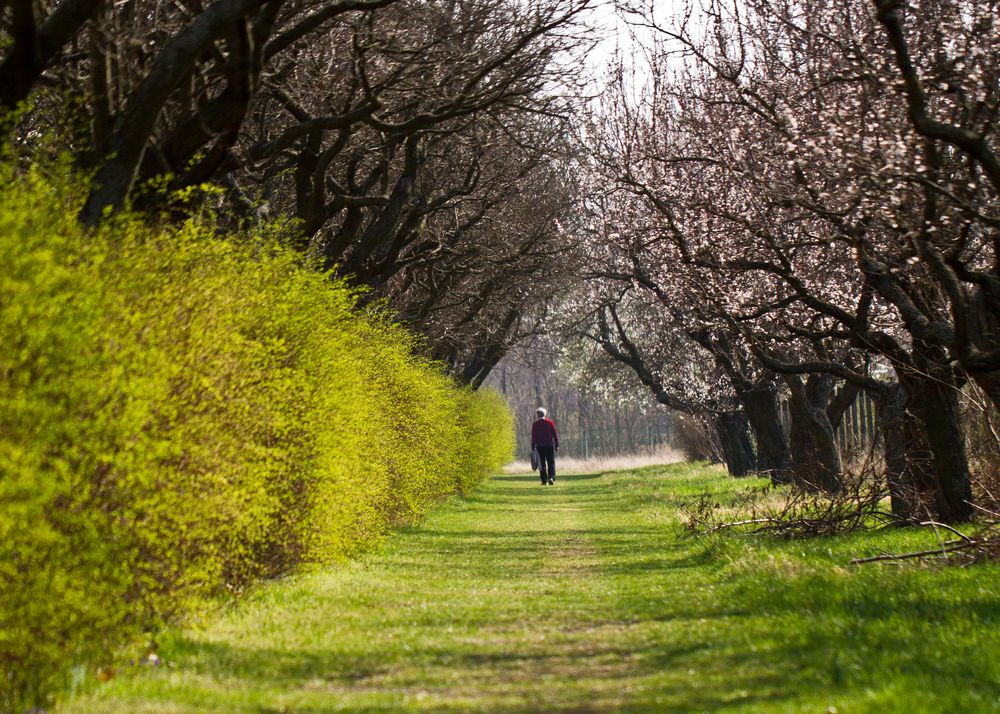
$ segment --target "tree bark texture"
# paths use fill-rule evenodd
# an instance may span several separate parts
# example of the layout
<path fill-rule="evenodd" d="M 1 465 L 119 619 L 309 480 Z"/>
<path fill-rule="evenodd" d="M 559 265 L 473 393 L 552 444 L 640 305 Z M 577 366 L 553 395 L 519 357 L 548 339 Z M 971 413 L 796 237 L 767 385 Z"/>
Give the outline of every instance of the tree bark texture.
<path fill-rule="evenodd" d="M 791 451 L 792 470 L 796 482 L 809 488 L 835 493 L 842 489 L 842 465 L 834 429 L 827 414 L 828 390 L 818 388 L 813 380 L 817 375 L 810 376 L 810 383 L 805 383 L 796 375 L 786 375 L 785 379 L 791 391 L 789 404 L 791 417 L 789 436 Z"/>
<path fill-rule="evenodd" d="M 100 221 L 106 209 L 117 210 L 123 206 L 132 187 L 161 110 L 174 90 L 190 73 L 198 60 L 213 42 L 232 29 L 252 10 L 260 5 L 260 0 L 216 0 L 188 26 L 178 32 L 159 53 L 151 70 L 131 97 L 110 141 L 110 156 L 95 175 L 93 187 L 78 218 L 86 225 L 94 226 Z"/>
<path fill-rule="evenodd" d="M 102 0 L 63 0 L 53 12 L 39 26 L 35 0 L 14 0 L 11 4 L 11 17 L 10 34 L 13 42 L 0 66 L 0 107 L 11 110 L 26 99 L 46 68 L 101 4 Z"/>
<path fill-rule="evenodd" d="M 934 508 L 937 519 L 944 523 L 958 523 L 970 521 L 973 515 L 971 481 L 959 405 L 958 388 L 951 380 L 922 373 L 902 376 L 901 381 L 906 389 L 908 409 L 922 424 L 927 443 L 930 449 L 933 469 L 933 485 Z"/>
<path fill-rule="evenodd" d="M 755 437 L 757 456 L 757 467 L 759 471 L 767 473 L 773 483 L 788 483 L 792 481 L 791 455 L 786 431 L 781 421 L 777 388 L 772 380 L 760 380 L 750 389 L 740 390 L 738 394 L 748 421 Z"/>
<path fill-rule="evenodd" d="M 1000 409 L 1000 371 L 993 371 L 991 372 L 980 372 L 973 375 L 972 376 L 976 384 L 980 387 L 996 408 Z"/>
<path fill-rule="evenodd" d="M 750 436 L 749 424 L 746 417 L 742 411 L 718 413 L 714 418 L 714 426 L 717 432 L 723 452 L 723 457 L 730 475 L 738 477 L 749 475 L 756 470 L 757 463 L 753 445 Z"/>
<path fill-rule="evenodd" d="M 893 515 L 902 520 L 923 520 L 932 515 L 928 488 L 934 482 L 932 456 L 924 434 L 922 425 L 907 408 L 907 393 L 901 385 L 896 383 L 883 390 L 873 392 L 876 414 L 876 423 L 882 442 L 891 509 Z"/>

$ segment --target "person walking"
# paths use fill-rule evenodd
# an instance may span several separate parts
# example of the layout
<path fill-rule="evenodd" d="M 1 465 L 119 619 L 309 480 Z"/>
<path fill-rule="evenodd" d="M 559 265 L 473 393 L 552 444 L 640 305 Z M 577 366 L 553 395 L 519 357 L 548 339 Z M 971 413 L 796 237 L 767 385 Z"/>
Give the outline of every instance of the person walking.
<path fill-rule="evenodd" d="M 539 469 L 542 485 L 553 485 L 556 473 L 555 464 L 555 454 L 558 450 L 559 446 L 558 434 L 554 422 L 546 417 L 547 411 L 540 406 L 536 411 L 537 419 L 533 422 L 531 432 L 531 447 L 539 452 Z"/>

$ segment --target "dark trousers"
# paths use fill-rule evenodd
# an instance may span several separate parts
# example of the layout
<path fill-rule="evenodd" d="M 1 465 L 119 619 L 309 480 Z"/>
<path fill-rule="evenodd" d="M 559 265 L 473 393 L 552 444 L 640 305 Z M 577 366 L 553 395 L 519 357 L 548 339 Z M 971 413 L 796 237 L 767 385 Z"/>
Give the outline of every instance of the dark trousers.
<path fill-rule="evenodd" d="M 553 446 L 536 446 L 539 456 L 539 470 L 542 484 L 555 479 L 556 472 L 555 463 L 555 450 Z"/>

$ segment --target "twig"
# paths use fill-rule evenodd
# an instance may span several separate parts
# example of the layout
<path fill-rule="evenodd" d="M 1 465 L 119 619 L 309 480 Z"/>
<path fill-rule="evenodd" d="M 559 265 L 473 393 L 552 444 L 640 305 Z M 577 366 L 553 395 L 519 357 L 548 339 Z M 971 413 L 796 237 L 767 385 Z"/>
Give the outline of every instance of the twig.
<path fill-rule="evenodd" d="M 721 523 L 714 526 L 707 531 L 710 532 L 716 532 L 725 529 L 747 525 L 760 524 L 770 524 L 781 523 L 773 518 L 762 518 L 760 519 L 751 519 L 734 522 Z"/>
<path fill-rule="evenodd" d="M 863 558 L 855 558 L 848 562 L 852 565 L 881 561 L 893 561 L 939 555 L 970 548 L 978 544 L 978 541 L 970 540 L 964 541 L 953 541 L 946 543 L 940 548 L 929 550 L 898 554 L 885 554 Z"/>
<path fill-rule="evenodd" d="M 924 526 L 929 526 L 935 528 L 935 529 L 942 528 L 951 532 L 967 542 L 974 542 L 972 538 L 962 533 L 950 525 L 934 521 L 923 521 L 918 524 Z"/>
<path fill-rule="evenodd" d="M 991 517 L 1000 519 L 1000 512 L 989 509 L 981 505 L 973 503 L 973 508 Z M 987 497 L 989 503 L 994 504 L 1000 503 L 996 497 L 986 488 L 982 486 L 982 490 Z M 995 522 L 990 525 L 997 525 Z"/>

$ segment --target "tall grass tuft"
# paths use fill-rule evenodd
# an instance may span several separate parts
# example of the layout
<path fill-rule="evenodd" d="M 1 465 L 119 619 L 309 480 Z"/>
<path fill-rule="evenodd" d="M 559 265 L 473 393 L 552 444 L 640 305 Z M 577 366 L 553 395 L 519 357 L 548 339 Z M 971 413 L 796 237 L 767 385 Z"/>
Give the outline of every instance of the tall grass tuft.
<path fill-rule="evenodd" d="M 436 364 L 413 356 L 411 337 L 395 324 L 359 314 L 350 288 L 305 266 L 272 235 L 221 237 L 209 221 L 155 227 L 128 216 L 110 221 L 95 233 L 84 232 L 74 220 L 82 198 L 72 182 L 35 171 L 0 176 L 0 711 L 44 706 L 80 672 L 111 664 L 125 646 L 187 615 L 213 593 L 241 591 L 254 582 L 307 564 L 337 561 L 375 544 L 391 528 L 418 518 L 443 497 L 469 488 L 512 457 L 511 416 L 497 394 L 470 392 L 455 385 Z"/>

